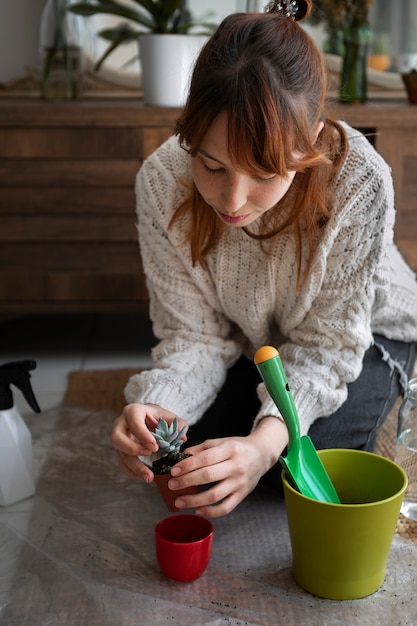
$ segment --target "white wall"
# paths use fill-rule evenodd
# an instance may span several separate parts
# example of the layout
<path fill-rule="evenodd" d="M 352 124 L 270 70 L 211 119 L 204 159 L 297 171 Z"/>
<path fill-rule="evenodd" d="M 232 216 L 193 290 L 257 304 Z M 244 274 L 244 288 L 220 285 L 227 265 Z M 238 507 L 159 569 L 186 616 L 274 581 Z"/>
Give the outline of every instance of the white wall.
<path fill-rule="evenodd" d="M 24 75 L 26 66 L 37 66 L 39 57 L 38 45 L 39 39 L 39 26 L 41 14 L 45 0 L 0 0 L 0 84 Z"/>

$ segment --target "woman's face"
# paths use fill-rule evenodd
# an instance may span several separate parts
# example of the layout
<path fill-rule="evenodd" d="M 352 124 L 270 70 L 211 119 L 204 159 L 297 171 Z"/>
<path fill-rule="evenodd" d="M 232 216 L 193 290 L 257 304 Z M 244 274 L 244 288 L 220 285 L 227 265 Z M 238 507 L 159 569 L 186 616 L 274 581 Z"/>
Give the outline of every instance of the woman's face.
<path fill-rule="evenodd" d="M 227 148 L 227 113 L 221 113 L 212 123 L 204 138 L 199 151 L 196 156 L 192 158 L 192 173 L 195 185 L 207 204 L 211 206 L 221 220 L 227 225 L 237 227 L 248 226 L 264 213 L 274 207 L 282 198 L 288 190 L 295 176 L 295 171 L 288 172 L 287 177 L 281 177 L 277 175 L 266 175 L 262 177 L 245 173 L 230 159 Z"/>

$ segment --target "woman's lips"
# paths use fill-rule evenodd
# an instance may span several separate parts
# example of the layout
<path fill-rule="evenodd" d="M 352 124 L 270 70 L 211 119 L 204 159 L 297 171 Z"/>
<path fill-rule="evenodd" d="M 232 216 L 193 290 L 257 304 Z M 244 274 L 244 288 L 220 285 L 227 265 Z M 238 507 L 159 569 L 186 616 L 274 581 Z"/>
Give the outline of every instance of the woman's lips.
<path fill-rule="evenodd" d="M 242 215 L 236 216 L 231 216 L 227 214 L 225 214 L 219 211 L 216 212 L 219 216 L 226 224 L 233 225 L 239 224 L 248 218 L 249 214 Z"/>

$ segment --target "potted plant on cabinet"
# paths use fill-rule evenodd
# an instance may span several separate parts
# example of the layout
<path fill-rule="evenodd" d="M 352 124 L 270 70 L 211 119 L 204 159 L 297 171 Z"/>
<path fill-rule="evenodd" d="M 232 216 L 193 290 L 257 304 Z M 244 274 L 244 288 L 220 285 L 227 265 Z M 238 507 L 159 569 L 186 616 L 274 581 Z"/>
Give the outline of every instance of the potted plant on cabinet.
<path fill-rule="evenodd" d="M 388 33 L 380 33 L 378 34 L 374 34 L 372 39 L 371 50 L 369 57 L 369 67 L 379 71 L 387 71 L 391 63 L 391 59 L 389 51 L 390 49 L 390 43 Z"/>
<path fill-rule="evenodd" d="M 407 93 L 409 104 L 417 104 L 417 67 L 413 67 L 413 68 L 406 72 L 402 72 L 401 75 Z"/>
<path fill-rule="evenodd" d="M 101 30 L 98 34 L 110 42 L 109 46 L 97 63 L 95 69 L 98 69 L 105 60 L 119 45 L 137 40 L 139 44 L 139 52 L 142 69 L 142 81 L 145 104 L 180 107 L 185 103 L 190 73 L 195 60 L 210 33 L 215 29 L 216 25 L 200 19 L 194 20 L 187 8 L 186 0 L 131 0 L 130 6 L 117 0 L 92 0 L 72 4 L 69 11 L 87 17 L 99 14 L 109 14 L 129 20 L 112 28 Z M 202 32 L 196 33 L 193 29 L 201 26 Z M 132 23 L 139 26 L 139 29 L 132 27 Z"/>
<path fill-rule="evenodd" d="M 183 442 L 182 437 L 186 427 L 178 431 L 178 421 L 176 417 L 169 426 L 163 418 L 159 418 L 157 426 L 153 434 L 158 444 L 159 448 L 158 452 L 154 453 L 149 457 L 141 457 L 139 458 L 150 466 L 155 476 L 154 480 L 169 511 L 174 512 L 179 511 L 175 506 L 175 499 L 181 495 L 188 494 L 197 493 L 198 488 L 193 486 L 182 490 L 178 490 L 174 491 L 170 490 L 167 484 L 171 476 L 170 472 L 172 467 L 177 463 L 190 455 L 180 451 Z"/>

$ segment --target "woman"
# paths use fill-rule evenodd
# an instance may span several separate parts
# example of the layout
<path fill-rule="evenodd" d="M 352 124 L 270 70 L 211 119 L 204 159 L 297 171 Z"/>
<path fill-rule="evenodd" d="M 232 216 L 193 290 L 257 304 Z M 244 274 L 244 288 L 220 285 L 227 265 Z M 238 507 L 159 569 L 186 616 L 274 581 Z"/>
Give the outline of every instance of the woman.
<path fill-rule="evenodd" d="M 265 14 L 235 14 L 226 18 L 200 54 L 193 76 L 188 101 L 177 123 L 176 133 L 145 162 L 138 175 L 136 191 L 141 253 L 150 296 L 150 312 L 158 344 L 153 350 L 153 369 L 131 377 L 124 393 L 129 404 L 115 423 L 112 438 L 121 470 L 129 477 L 152 482 L 153 472 L 137 458 L 158 450 L 152 432 L 159 416 L 189 424 L 186 448 L 192 455 L 172 468 L 171 489 L 205 484 L 205 491 L 176 499 L 178 508 L 196 508 L 196 512 L 213 518 L 231 512 L 255 487 L 265 473 L 279 481 L 278 458 L 288 443 L 287 429 L 258 376 L 251 359 L 258 348 L 266 343 L 278 347 L 298 410 L 303 433 L 309 433 L 317 448 L 332 447 L 373 448 L 376 428 L 382 424 L 413 367 L 417 334 L 417 282 L 393 243 L 394 211 L 392 181 L 388 166 L 360 133 L 325 116 L 326 77 L 321 54 L 296 20 L 309 14 L 312 2 L 271 2 Z"/>

